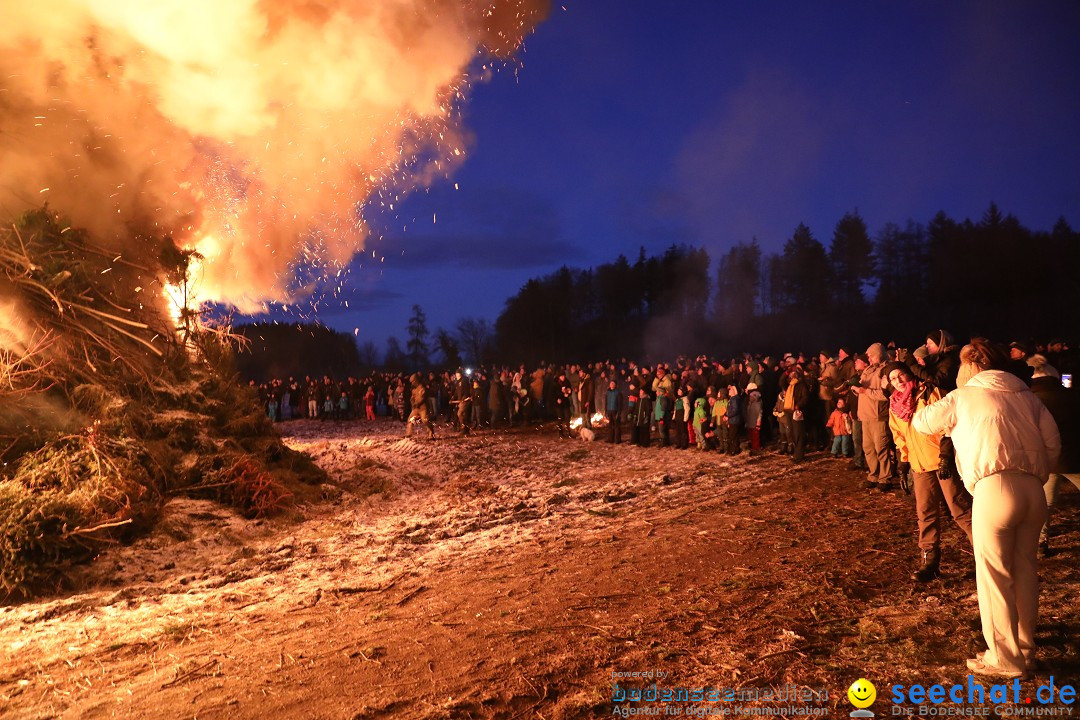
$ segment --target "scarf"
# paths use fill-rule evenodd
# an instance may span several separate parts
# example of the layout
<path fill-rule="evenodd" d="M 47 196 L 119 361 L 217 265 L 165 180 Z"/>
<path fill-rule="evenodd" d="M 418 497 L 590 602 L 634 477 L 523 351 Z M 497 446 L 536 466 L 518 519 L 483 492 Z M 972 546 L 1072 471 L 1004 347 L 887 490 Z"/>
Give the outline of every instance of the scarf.
<path fill-rule="evenodd" d="M 783 409 L 786 411 L 795 409 L 795 387 L 798 382 L 798 378 L 793 378 L 783 396 L 784 396 Z"/>
<path fill-rule="evenodd" d="M 915 394 L 916 384 L 912 383 L 902 390 L 895 390 L 890 397 L 890 411 L 904 422 L 910 422 L 915 411 L 916 403 L 916 398 Z"/>

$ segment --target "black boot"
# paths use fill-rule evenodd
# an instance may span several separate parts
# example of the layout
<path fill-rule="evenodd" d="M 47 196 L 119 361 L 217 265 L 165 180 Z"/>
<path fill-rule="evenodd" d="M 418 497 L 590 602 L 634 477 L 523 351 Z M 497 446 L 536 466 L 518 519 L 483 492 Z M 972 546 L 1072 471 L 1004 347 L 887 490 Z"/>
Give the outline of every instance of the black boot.
<path fill-rule="evenodd" d="M 922 552 L 922 565 L 916 572 L 912 574 L 912 579 L 917 582 L 924 583 L 940 577 L 940 551 L 937 549 Z"/>

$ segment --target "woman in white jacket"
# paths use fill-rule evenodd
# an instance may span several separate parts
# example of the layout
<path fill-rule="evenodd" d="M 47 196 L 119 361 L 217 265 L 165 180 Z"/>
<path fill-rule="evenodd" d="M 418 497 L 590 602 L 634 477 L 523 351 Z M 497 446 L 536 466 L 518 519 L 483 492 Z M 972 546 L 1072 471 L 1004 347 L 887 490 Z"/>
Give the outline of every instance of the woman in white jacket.
<path fill-rule="evenodd" d="M 1060 435 L 1051 414 L 1018 377 L 994 368 L 1005 367 L 1005 353 L 978 337 L 961 350 L 957 388 L 940 401 L 917 412 L 911 426 L 925 434 L 943 433 L 952 437 L 955 446 L 957 468 L 973 498 L 972 527 L 979 609 L 987 652 L 967 661 L 968 669 L 977 674 L 1020 678 L 1034 659 L 1034 635 L 1038 612 L 1037 550 L 1039 534 L 1047 512 L 1042 486 L 1060 451 Z"/>

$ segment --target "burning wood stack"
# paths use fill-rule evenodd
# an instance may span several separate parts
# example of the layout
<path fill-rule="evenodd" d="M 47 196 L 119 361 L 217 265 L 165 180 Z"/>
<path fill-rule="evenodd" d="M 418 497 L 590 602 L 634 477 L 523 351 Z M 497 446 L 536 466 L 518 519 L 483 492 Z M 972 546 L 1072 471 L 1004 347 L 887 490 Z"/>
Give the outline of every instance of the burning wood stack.
<path fill-rule="evenodd" d="M 209 491 L 257 515 L 281 502 L 281 475 L 312 470 L 283 449 L 247 396 L 229 382 L 228 353 L 221 339 L 199 327 L 185 283 L 191 261 L 200 262 L 198 299 L 258 314 L 270 303 L 294 304 L 313 293 L 338 298 L 353 257 L 365 246 L 371 218 L 396 220 L 404 196 L 449 174 L 462 163 L 470 145 L 460 110 L 472 86 L 516 65 L 515 52 L 550 9 L 549 0 L 407 0 L 391 3 L 300 0 L 124 3 L 60 0 L 49 4 L 7 3 L 0 29 L 0 206 L 5 214 L 28 211 L 44 196 L 90 233 L 69 229 L 48 212 L 34 211 L 0 234 L 0 596 L 19 594 L 56 577 L 66 561 L 146 526 L 165 495 L 176 492 Z M 181 307 L 172 322 L 162 302 L 167 278 Z"/>
<path fill-rule="evenodd" d="M 66 566 L 94 555 L 104 543 L 127 539 L 150 527 L 165 499 L 174 493 L 215 497 L 257 517 L 276 510 L 301 481 L 318 482 L 324 476 L 308 459 L 285 448 L 251 394 L 237 383 L 232 371 L 232 350 L 227 334 L 201 325 L 191 308 L 179 308 L 180 332 L 170 317 L 165 289 L 169 278 L 182 281 L 189 257 L 166 240 L 146 241 L 139 257 L 117 256 L 97 248 L 86 233 L 67 227 L 48 208 L 28 213 L 14 226 L 0 231 L 0 596 L 17 597 L 62 584 Z"/>

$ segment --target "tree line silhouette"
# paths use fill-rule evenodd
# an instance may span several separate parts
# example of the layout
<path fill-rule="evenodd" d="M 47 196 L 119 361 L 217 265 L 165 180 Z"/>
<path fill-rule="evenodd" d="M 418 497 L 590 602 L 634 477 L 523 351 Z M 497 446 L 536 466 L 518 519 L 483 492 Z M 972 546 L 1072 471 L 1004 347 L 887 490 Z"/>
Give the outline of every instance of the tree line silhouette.
<path fill-rule="evenodd" d="M 953 220 L 941 211 L 925 225 L 909 220 L 904 227 L 888 222 L 873 239 L 857 211 L 845 214 L 836 224 L 827 248 L 804 223 L 799 225 L 779 253 L 764 254 L 756 239 L 732 246 L 720 257 L 714 274 L 706 250 L 684 245 L 671 246 L 660 255 L 648 256 L 642 248 L 633 264 L 622 254 L 613 262 L 588 269 L 563 268 L 543 277 L 531 279 L 509 300 L 495 323 L 494 359 L 529 363 L 611 357 L 666 358 L 678 353 L 771 352 L 798 349 L 811 351 L 884 339 L 916 344 L 933 328 L 946 326 L 962 338 L 977 334 L 1011 339 L 1075 335 L 1078 325 L 1075 307 L 1080 283 L 1080 237 L 1062 217 L 1049 232 L 1031 230 L 992 203 L 979 222 Z"/>
<path fill-rule="evenodd" d="M 1080 327 L 1076 307 L 1080 289 L 1080 235 L 1061 217 L 1050 231 L 1032 231 L 992 203 L 979 221 L 955 221 L 940 211 L 927 223 L 886 224 L 873 238 L 856 210 L 838 220 L 826 247 L 805 224 L 799 224 L 780 252 L 764 253 L 756 239 L 731 246 L 714 265 L 706 249 L 675 244 L 656 256 L 641 249 L 633 263 L 621 254 L 612 262 L 586 269 L 564 267 L 546 276 L 530 279 L 507 303 L 493 325 L 483 318 L 462 317 L 453 328 L 428 331 L 425 312 L 416 305 L 407 325 L 405 348 L 397 337 L 389 337 L 382 356 L 371 339 L 357 346 L 353 337 L 316 324 L 252 324 L 236 329 L 249 340 L 249 350 L 237 359 L 241 376 L 260 379 L 311 374 L 354 375 L 375 367 L 397 372 L 469 364 L 563 362 L 600 358 L 665 359 L 677 354 L 808 351 L 894 339 L 901 344 L 919 344 L 929 330 L 944 326 L 962 339 L 979 334 L 1001 339 L 1075 338 Z"/>

